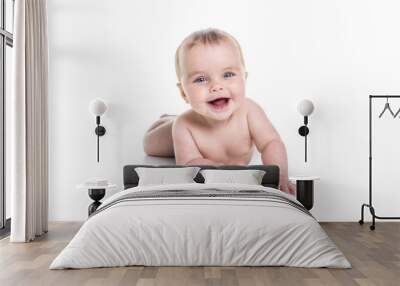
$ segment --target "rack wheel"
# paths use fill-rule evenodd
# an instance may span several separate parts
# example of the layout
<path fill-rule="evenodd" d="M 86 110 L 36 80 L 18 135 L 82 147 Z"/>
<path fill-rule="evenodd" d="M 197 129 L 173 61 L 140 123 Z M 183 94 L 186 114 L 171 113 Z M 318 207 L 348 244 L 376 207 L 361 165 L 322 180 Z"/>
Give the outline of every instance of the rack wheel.
<path fill-rule="evenodd" d="M 363 220 L 360 220 L 357 222 L 361 225 L 363 225 L 364 224 Z"/>
<path fill-rule="evenodd" d="M 370 230 L 375 230 L 375 226 L 373 225 L 371 225 L 370 228 Z"/>

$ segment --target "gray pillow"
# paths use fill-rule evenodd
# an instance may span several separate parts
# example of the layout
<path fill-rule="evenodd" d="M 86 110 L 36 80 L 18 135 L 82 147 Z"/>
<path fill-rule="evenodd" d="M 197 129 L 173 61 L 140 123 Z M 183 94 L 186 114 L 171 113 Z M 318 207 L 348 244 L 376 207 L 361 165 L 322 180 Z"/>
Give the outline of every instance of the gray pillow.
<path fill-rule="evenodd" d="M 200 169 L 199 167 L 193 167 L 171 168 L 154 168 L 138 167 L 134 169 L 138 175 L 139 179 L 138 186 L 152 185 L 175 184 L 191 183 L 195 183 L 194 179 Z"/>
<path fill-rule="evenodd" d="M 264 176 L 266 172 L 262 170 L 226 170 L 210 169 L 200 170 L 200 174 L 204 177 L 205 183 L 227 183 L 246 184 L 261 185 Z"/>

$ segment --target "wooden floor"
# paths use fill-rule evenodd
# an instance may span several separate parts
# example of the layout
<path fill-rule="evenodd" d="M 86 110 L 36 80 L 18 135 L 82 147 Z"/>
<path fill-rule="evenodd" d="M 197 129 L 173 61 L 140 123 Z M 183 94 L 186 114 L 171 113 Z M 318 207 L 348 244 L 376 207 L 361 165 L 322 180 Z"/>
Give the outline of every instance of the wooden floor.
<path fill-rule="evenodd" d="M 400 222 L 378 222 L 376 230 L 371 232 L 367 224 L 361 226 L 357 223 L 320 223 L 326 232 L 344 253 L 354 267 L 348 270 L 338 269 L 315 269 L 280 267 L 129 267 L 76 270 L 48 270 L 49 264 L 64 247 L 80 227 L 81 223 L 51 223 L 49 233 L 43 237 L 31 243 L 25 244 L 10 244 L 8 238 L 0 241 L 0 286 L 35 285 L 51 285 L 55 286 L 64 285 L 72 286 L 79 285 L 165 285 L 169 286 L 188 285 L 291 285 L 382 285 L 386 286 L 395 285 L 400 285 Z"/>

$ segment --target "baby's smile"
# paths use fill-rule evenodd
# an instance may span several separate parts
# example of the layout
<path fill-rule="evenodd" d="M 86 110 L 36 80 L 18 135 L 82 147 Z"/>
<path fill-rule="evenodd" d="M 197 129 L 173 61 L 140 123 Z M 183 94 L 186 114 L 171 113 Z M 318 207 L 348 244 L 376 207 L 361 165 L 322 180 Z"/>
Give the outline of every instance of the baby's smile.
<path fill-rule="evenodd" d="M 210 106 L 212 110 L 218 112 L 225 111 L 225 110 L 228 106 L 231 100 L 231 98 L 225 97 L 219 97 L 217 98 L 207 102 L 208 106 Z"/>

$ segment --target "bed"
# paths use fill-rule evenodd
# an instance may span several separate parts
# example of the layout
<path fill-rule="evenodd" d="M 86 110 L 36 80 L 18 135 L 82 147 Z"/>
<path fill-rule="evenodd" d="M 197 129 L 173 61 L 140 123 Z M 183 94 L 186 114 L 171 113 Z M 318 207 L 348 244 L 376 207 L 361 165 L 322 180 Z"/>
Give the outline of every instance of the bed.
<path fill-rule="evenodd" d="M 327 235 L 313 216 L 292 196 L 278 190 L 279 180 L 279 170 L 277 166 L 254 165 L 244 166 L 196 166 L 200 171 L 196 175 L 193 182 L 141 185 L 138 174 L 141 169 L 161 172 L 175 168 L 182 168 L 188 166 L 166 166 L 128 165 L 123 168 L 124 189 L 108 198 L 103 203 L 87 220 L 72 240 L 52 262 L 50 269 L 109 267 L 136 265 L 153 266 L 276 266 L 350 268 L 350 263 Z M 203 173 L 211 170 L 235 170 L 241 174 L 251 170 L 263 171 L 259 185 L 247 183 L 237 183 L 234 177 L 232 183 L 211 182 Z"/>

